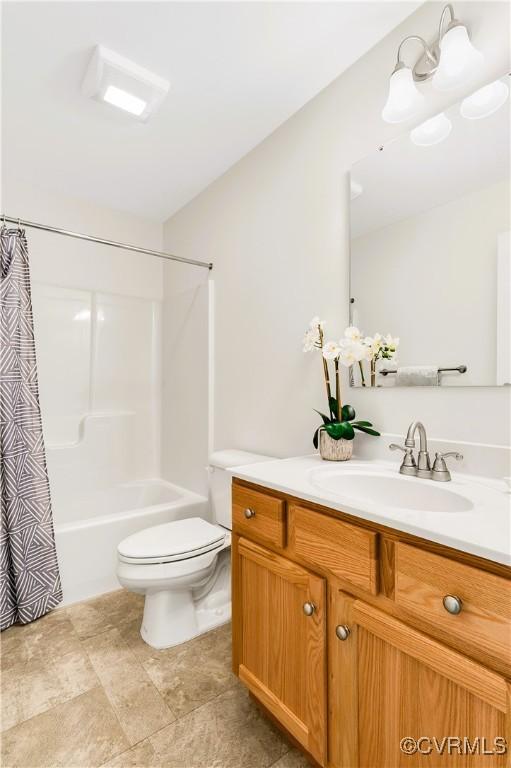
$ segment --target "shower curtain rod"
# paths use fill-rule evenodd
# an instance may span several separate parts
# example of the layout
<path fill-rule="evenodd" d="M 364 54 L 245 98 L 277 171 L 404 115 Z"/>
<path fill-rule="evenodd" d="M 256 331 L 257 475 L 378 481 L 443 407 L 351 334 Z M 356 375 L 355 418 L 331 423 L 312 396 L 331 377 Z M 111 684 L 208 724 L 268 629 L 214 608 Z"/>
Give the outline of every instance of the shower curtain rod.
<path fill-rule="evenodd" d="M 169 253 L 148 249 L 133 245 L 66 230 L 64 229 L 29 221 L 4 215 L 0 215 L 0 223 L 9 222 L 21 227 L 27 227 L 37 229 L 71 237 L 125 250 L 153 256 L 164 259 L 206 268 L 209 270 L 213 270 L 213 264 L 209 263 L 177 256 Z"/>

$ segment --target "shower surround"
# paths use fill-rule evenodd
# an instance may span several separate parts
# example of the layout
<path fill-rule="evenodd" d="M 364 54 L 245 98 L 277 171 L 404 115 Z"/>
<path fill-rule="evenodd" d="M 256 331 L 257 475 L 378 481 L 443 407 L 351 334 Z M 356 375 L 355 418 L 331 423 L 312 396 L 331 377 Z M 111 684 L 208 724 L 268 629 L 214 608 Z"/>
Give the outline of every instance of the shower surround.
<path fill-rule="evenodd" d="M 208 517 L 207 499 L 162 479 L 160 453 L 163 288 L 161 263 L 151 257 L 113 253 L 95 245 L 76 244 L 66 260 L 64 273 L 51 267 L 43 270 L 40 256 L 32 286 L 36 345 L 39 370 L 41 406 L 54 514 L 56 543 L 65 603 L 72 603 L 119 587 L 115 574 L 117 543 L 129 534 L 151 525 L 191 516 Z M 96 269 L 85 270 L 82 252 L 89 260 L 103 257 Z"/>

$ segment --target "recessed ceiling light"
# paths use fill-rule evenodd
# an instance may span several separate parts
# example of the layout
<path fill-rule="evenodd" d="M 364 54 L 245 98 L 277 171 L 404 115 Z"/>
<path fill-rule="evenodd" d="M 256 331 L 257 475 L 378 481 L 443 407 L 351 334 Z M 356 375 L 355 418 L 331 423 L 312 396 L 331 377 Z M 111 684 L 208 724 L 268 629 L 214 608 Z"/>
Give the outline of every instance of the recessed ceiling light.
<path fill-rule="evenodd" d="M 161 104 L 169 91 L 170 85 L 168 81 L 133 62 L 102 46 L 96 46 L 82 84 L 82 92 L 87 96 L 101 102 L 105 102 L 129 113 L 140 120 L 145 121 L 152 115 Z"/>
<path fill-rule="evenodd" d="M 451 131 L 452 127 L 452 123 L 443 112 L 426 121 L 411 131 L 410 136 L 413 143 L 423 147 L 435 145 L 447 138 Z"/>
<path fill-rule="evenodd" d="M 505 102 L 509 93 L 509 89 L 506 83 L 501 80 L 497 80 L 479 89 L 463 100 L 460 108 L 460 112 L 462 116 L 468 119 L 480 119 L 489 116 L 498 110 Z"/>
<path fill-rule="evenodd" d="M 103 97 L 104 101 L 139 117 L 144 111 L 147 105 L 145 101 L 111 84 L 106 90 Z"/>

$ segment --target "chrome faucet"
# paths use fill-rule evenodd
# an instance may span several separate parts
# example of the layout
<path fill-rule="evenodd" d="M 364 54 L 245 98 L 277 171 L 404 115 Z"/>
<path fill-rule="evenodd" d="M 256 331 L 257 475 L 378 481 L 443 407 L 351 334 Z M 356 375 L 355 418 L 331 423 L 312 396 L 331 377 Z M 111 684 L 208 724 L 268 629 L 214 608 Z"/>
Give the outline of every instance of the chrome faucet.
<path fill-rule="evenodd" d="M 409 426 L 405 442 L 405 447 L 413 449 L 415 446 L 415 434 L 418 429 L 420 439 L 416 477 L 427 479 L 431 478 L 431 470 L 430 459 L 428 451 L 426 430 L 421 421 L 415 421 Z"/>
<path fill-rule="evenodd" d="M 389 450 L 400 450 L 404 452 L 404 456 L 399 470 L 401 474 L 411 476 L 438 481 L 448 481 L 452 479 L 445 463 L 444 458 L 449 456 L 453 456 L 458 460 L 462 460 L 463 456 L 459 453 L 455 452 L 451 452 L 443 454 L 437 453 L 432 470 L 428 450 L 426 430 L 421 421 L 415 421 L 409 426 L 404 447 L 393 443 L 389 445 Z M 420 439 L 417 463 L 412 452 L 415 447 L 415 434 L 418 430 Z"/>

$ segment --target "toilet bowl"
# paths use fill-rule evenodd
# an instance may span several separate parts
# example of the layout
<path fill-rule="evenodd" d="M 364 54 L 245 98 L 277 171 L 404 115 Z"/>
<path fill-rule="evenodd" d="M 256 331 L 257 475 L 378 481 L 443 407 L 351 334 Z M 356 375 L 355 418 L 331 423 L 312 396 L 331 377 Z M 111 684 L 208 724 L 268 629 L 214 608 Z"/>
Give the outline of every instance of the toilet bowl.
<path fill-rule="evenodd" d="M 271 460 L 271 457 L 239 451 L 218 451 L 210 457 L 210 495 L 213 523 L 197 517 L 177 520 L 141 530 L 120 542 L 117 549 L 117 576 L 121 585 L 128 589 L 145 595 L 144 613 L 140 632 L 144 641 L 154 648 L 161 649 L 179 644 L 229 621 L 231 613 L 231 596 L 230 575 L 231 511 L 230 476 L 226 470 L 230 467 Z"/>

